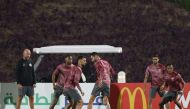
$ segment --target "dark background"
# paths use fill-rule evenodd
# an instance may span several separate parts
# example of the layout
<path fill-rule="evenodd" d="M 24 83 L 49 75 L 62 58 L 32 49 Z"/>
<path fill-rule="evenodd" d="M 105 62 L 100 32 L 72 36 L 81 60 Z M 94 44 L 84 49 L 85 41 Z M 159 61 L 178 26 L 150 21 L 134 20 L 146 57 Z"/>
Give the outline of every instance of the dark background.
<path fill-rule="evenodd" d="M 157 52 L 160 55 L 161 63 L 165 64 L 169 63 L 173 63 L 176 68 L 182 75 L 186 82 L 190 81 L 189 69 L 190 67 L 190 54 L 189 50 L 190 46 L 190 15 L 187 7 L 178 3 L 168 2 L 165 0 L 0 0 L 0 82 L 15 82 L 15 67 L 17 62 L 21 57 L 22 52 L 24 48 L 31 48 L 52 45 L 71 45 L 106 44 L 115 46 L 119 46 L 123 48 L 123 54 L 102 54 L 103 58 L 109 61 L 117 72 L 121 70 L 125 71 L 127 74 L 127 82 L 142 82 L 144 77 L 145 68 L 150 62 L 150 55 Z M 57 65 L 63 62 L 64 58 L 64 54 L 62 55 L 46 55 L 36 72 L 38 81 L 45 82 L 50 82 L 51 74 Z M 95 73 L 92 65 L 90 62 L 84 70 L 85 73 L 89 82 L 93 82 L 95 79 Z M 33 54 L 33 60 L 36 61 L 38 55 Z M 74 55 L 75 60 L 77 55 Z"/>

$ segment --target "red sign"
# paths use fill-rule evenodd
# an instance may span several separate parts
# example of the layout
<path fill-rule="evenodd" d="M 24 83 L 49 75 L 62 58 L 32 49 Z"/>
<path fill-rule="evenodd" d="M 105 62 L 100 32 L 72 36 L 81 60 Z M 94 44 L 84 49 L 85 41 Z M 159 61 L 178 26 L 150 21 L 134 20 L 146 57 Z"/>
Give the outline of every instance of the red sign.
<path fill-rule="evenodd" d="M 148 84 L 146 93 L 143 90 L 144 83 L 115 83 L 111 85 L 111 92 L 110 101 L 111 109 L 147 109 L 148 105 L 148 98 L 150 86 L 150 84 Z M 180 102 L 184 108 L 185 109 L 190 109 L 190 83 L 187 83 L 185 86 L 184 91 L 184 95 L 180 98 Z M 153 109 L 159 109 L 159 104 L 161 100 L 161 98 L 157 95 L 155 99 L 153 101 L 152 106 L 153 104 Z M 179 109 L 175 105 L 174 103 L 170 103 L 170 109 Z"/>

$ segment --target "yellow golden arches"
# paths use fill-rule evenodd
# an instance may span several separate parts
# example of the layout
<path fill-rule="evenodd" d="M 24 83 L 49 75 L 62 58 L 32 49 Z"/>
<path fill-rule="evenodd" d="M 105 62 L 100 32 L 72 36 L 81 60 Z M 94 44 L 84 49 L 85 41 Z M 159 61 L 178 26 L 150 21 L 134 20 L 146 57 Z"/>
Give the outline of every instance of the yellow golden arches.
<path fill-rule="evenodd" d="M 143 109 L 147 109 L 147 104 L 145 95 L 143 90 L 139 87 L 135 88 L 135 89 L 132 94 L 130 90 L 128 87 L 126 87 L 122 88 L 122 90 L 120 92 L 117 104 L 117 109 L 121 109 L 122 101 L 122 96 L 123 96 L 125 91 L 127 91 L 129 97 L 129 101 L 130 109 L 136 109 L 134 108 L 135 106 L 135 99 L 137 91 L 140 91 L 142 97 L 142 101 Z"/>

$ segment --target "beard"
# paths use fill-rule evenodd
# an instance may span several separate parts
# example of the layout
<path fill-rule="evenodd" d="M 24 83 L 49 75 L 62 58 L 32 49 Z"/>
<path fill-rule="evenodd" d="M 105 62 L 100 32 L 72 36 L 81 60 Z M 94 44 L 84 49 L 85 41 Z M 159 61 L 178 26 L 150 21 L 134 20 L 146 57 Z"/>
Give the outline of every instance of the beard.
<path fill-rule="evenodd" d="M 72 64 L 72 62 L 68 62 L 65 64 L 70 65 Z"/>

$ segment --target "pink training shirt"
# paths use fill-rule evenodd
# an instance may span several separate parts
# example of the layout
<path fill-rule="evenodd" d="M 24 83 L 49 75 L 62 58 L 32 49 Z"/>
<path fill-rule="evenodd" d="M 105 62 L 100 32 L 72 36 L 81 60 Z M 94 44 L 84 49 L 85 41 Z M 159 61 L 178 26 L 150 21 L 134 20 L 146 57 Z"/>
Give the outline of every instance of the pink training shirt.
<path fill-rule="evenodd" d="M 185 84 L 185 83 L 183 79 L 180 74 L 174 71 L 171 73 L 171 74 L 166 71 L 164 78 L 165 82 L 166 82 L 166 86 L 168 89 L 168 91 L 179 91 L 183 89 Z"/>
<path fill-rule="evenodd" d="M 65 83 L 64 88 L 70 88 L 74 89 L 76 86 L 80 91 L 81 89 L 81 88 L 79 84 L 79 83 L 81 76 L 82 70 L 79 66 L 71 65 L 67 72 L 64 73 L 65 80 L 64 85 Z"/>
<path fill-rule="evenodd" d="M 163 76 L 165 68 L 165 66 L 159 63 L 160 64 L 156 65 L 152 64 L 147 67 L 146 70 L 145 74 L 149 76 L 151 76 L 151 85 L 154 86 L 158 86 L 162 85 L 164 81 Z"/>
<path fill-rule="evenodd" d="M 75 88 L 73 84 L 74 84 L 74 80 L 73 82 L 74 78 L 74 76 L 75 68 L 76 66 L 72 64 L 73 65 L 67 66 L 67 70 L 66 68 L 64 74 L 65 79 L 64 84 L 64 88 Z"/>
<path fill-rule="evenodd" d="M 55 75 L 59 77 L 58 78 L 56 82 L 56 86 L 57 85 L 61 87 L 64 87 L 64 83 L 65 79 L 64 76 L 64 72 L 66 68 L 65 64 L 61 64 L 59 65 L 58 65 L 54 72 Z"/>
<path fill-rule="evenodd" d="M 106 61 L 102 59 L 98 60 L 95 64 L 95 66 L 97 74 L 97 79 L 96 83 L 98 83 L 98 85 L 101 81 L 105 82 L 109 87 L 111 82 L 110 76 L 111 78 L 111 75 L 115 75 L 115 72 L 110 64 Z"/>

